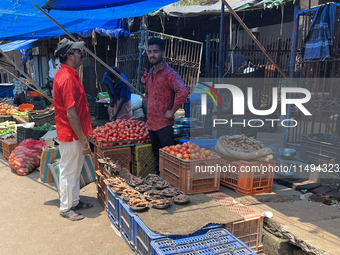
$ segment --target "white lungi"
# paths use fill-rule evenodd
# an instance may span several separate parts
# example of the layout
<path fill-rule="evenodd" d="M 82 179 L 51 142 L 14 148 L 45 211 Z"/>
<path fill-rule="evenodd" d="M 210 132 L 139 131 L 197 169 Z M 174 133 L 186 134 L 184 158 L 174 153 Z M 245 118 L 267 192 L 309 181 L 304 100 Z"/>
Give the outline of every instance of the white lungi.
<path fill-rule="evenodd" d="M 59 178 L 60 188 L 60 212 L 65 212 L 76 206 L 79 202 L 80 180 L 80 176 L 81 172 L 84 162 L 84 155 L 82 155 L 82 146 L 80 141 L 74 139 L 73 142 L 60 142 L 59 150 L 61 155 L 60 162 L 60 174 Z"/>

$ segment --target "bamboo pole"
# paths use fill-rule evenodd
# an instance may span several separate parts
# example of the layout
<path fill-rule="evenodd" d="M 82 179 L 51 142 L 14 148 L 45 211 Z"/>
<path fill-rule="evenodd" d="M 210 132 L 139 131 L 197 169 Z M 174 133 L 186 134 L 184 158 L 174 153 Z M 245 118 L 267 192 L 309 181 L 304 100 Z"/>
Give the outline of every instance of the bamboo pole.
<path fill-rule="evenodd" d="M 93 53 L 86 47 L 84 45 L 83 49 L 87 52 L 99 62 L 114 74 L 118 77 L 135 92 L 144 98 L 143 94 L 135 88 L 127 81 L 120 75 L 116 72 L 109 66 L 104 62 L 97 56 Z M 73 36 L 56 21 L 50 16 L 46 13 L 40 8 L 37 5 L 33 4 L 32 5 L 36 8 L 48 18 L 53 22 L 70 37 L 73 41 L 78 42 L 78 40 Z"/>
<path fill-rule="evenodd" d="M 43 95 L 46 93 L 42 94 L 41 93 L 41 92 L 35 89 L 28 85 L 24 82 L 22 80 L 18 79 L 21 83 L 30 88 L 34 91 L 46 97 L 46 95 Z M 17 78 L 15 75 L 1 66 L 0 65 L 0 69 L 10 74 L 12 77 Z"/>
<path fill-rule="evenodd" d="M 22 71 L 19 68 L 1 49 L 0 48 L 0 53 L 14 66 L 16 70 L 17 70 L 32 84 L 38 89 L 36 91 L 34 88 L 34 90 L 42 95 L 46 98 L 53 104 L 53 100 L 46 95 L 42 89 L 38 86 Z M 10 74 L 16 78 L 16 76 L 5 69 L 4 68 L 0 68 Z M 25 83 L 21 81 L 26 86 L 32 88 L 26 84 Z"/>
<path fill-rule="evenodd" d="M 287 81 L 290 85 L 292 87 L 296 87 L 296 86 L 293 82 L 281 69 L 278 65 L 271 57 L 267 52 L 266 50 L 249 29 L 247 26 L 238 15 L 231 7 L 226 0 L 222 0 L 222 1 L 227 7 L 229 11 L 235 18 L 240 24 L 248 34 L 253 41 L 254 41 L 264 54 L 280 73 Z M 330 126 L 321 114 L 316 110 L 315 109 L 309 101 L 307 104 L 313 115 L 316 115 L 327 128 L 340 140 L 340 135 L 336 133 L 334 129 Z"/>

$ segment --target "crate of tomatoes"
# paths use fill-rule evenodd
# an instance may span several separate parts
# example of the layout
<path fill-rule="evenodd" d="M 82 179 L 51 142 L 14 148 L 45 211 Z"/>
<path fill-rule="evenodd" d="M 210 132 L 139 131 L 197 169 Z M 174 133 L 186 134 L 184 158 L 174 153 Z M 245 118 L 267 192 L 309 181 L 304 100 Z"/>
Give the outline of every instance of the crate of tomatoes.
<path fill-rule="evenodd" d="M 167 181 L 173 186 L 178 188 L 187 194 L 192 194 L 209 192 L 218 191 L 220 186 L 220 170 L 219 172 L 220 157 L 217 153 L 207 150 L 189 141 L 180 145 L 172 146 L 168 146 L 161 149 L 159 155 L 159 166 L 161 178 Z"/>
<path fill-rule="evenodd" d="M 102 150 L 103 149 L 107 149 L 126 146 L 132 146 L 149 143 L 151 142 L 147 128 L 146 123 L 141 121 L 135 120 L 117 120 L 115 121 L 106 123 L 104 126 L 97 127 L 89 137 L 89 141 Z"/>

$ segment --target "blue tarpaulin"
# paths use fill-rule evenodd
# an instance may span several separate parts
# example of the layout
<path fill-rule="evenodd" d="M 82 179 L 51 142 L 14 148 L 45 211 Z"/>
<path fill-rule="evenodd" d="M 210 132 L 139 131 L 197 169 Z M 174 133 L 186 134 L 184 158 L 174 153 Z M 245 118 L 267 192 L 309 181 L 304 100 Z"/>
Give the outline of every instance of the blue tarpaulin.
<path fill-rule="evenodd" d="M 116 27 L 117 28 L 111 29 L 98 28 L 90 29 L 77 33 L 81 36 L 84 37 L 91 37 L 92 35 L 93 30 L 97 33 L 103 36 L 114 37 L 120 40 L 129 35 L 131 33 L 127 31 L 126 32 L 126 28 L 125 24 L 124 19 L 120 19 Z"/>
<path fill-rule="evenodd" d="M 93 1 L 95 0 L 89 1 L 79 1 L 59 0 L 50 0 L 46 2 L 45 6 L 43 6 L 43 8 L 56 10 L 88 10 L 101 9 L 113 7 L 119 7 L 142 2 L 148 2 L 145 0 L 107 0 Z"/>
<path fill-rule="evenodd" d="M 78 10 L 74 11 L 50 10 L 49 15 L 68 31 L 72 34 L 95 28 L 111 29 L 116 28 L 119 19 L 124 18 L 141 16 L 165 6 L 176 0 L 147 0 L 143 1 L 137 0 L 126 1 L 100 0 L 95 1 L 91 0 L 84 0 L 62 1 L 60 2 L 56 0 L 53 8 L 57 9 L 59 3 L 67 3 L 71 10 Z M 54 37 L 66 34 L 31 4 L 42 6 L 46 5 L 47 0 L 1 0 L 0 9 L 0 40 L 15 40 L 36 39 Z M 108 2 L 115 3 L 117 7 L 110 7 L 102 9 L 84 10 L 94 8 L 93 3 L 96 3 L 98 7 L 105 6 Z M 79 6 L 84 6 L 79 12 Z M 125 5 L 118 5 L 118 2 Z"/>
<path fill-rule="evenodd" d="M 333 39 L 335 31 L 336 13 L 336 4 L 327 4 L 319 7 L 315 15 L 304 43 L 303 52 L 303 58 L 306 60 L 313 59 L 317 59 L 330 57 L 331 52 L 331 48 L 333 44 L 334 40 Z"/>
<path fill-rule="evenodd" d="M 37 42 L 37 39 L 31 39 L 29 40 L 20 40 L 5 44 L 4 45 L 0 45 L 0 49 L 5 52 L 8 52 L 14 50 L 24 49 L 28 49 L 40 45 L 40 42 Z"/>

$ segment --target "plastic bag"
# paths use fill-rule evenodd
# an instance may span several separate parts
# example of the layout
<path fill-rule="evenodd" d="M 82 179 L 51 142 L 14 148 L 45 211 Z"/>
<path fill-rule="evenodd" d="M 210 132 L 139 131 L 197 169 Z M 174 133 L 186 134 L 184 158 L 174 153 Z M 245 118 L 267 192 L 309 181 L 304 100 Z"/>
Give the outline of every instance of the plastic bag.
<path fill-rule="evenodd" d="M 18 174 L 23 176 L 28 174 L 33 171 L 36 167 L 40 166 L 40 160 L 42 152 L 42 149 L 45 144 L 44 142 L 40 140 L 26 139 L 20 143 L 10 155 L 9 158 L 9 164 L 12 169 L 18 173 Z"/>
<path fill-rule="evenodd" d="M 139 95 L 135 94 L 131 94 L 131 107 L 132 111 L 134 111 L 142 107 L 143 98 Z"/>
<path fill-rule="evenodd" d="M 222 135 L 217 141 L 216 145 L 215 146 L 215 151 L 223 158 L 227 160 L 236 161 L 240 160 L 253 161 L 265 162 L 269 162 L 273 160 L 273 153 L 271 149 L 269 148 L 263 148 L 259 150 L 250 153 L 240 152 L 235 151 L 225 147 L 223 143 L 223 141 L 224 137 Z"/>

